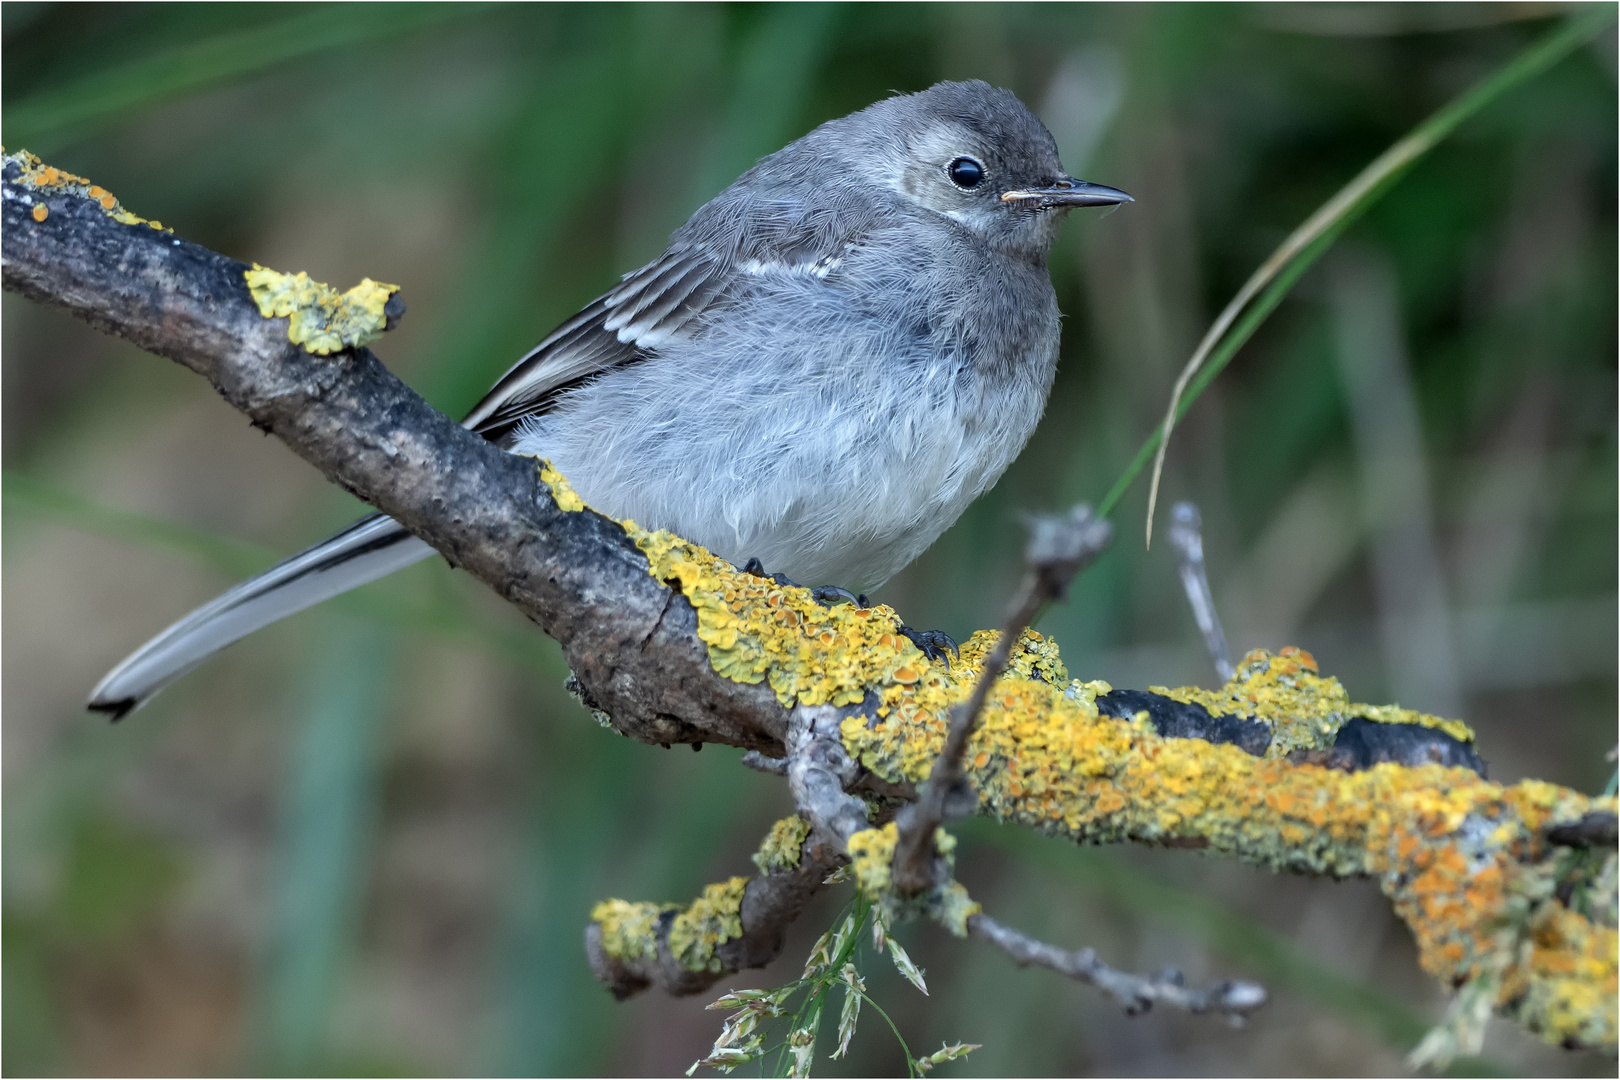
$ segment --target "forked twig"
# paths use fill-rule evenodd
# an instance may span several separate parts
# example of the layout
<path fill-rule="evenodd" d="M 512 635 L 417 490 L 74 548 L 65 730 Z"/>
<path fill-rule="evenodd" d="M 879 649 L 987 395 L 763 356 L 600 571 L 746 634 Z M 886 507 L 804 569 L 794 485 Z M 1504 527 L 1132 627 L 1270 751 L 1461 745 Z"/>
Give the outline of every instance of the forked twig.
<path fill-rule="evenodd" d="M 897 816 L 898 835 L 893 864 L 893 880 L 902 895 L 917 895 L 935 884 L 934 832 L 947 818 L 948 809 L 960 800 L 971 810 L 972 794 L 964 790 L 961 763 L 968 742 L 993 685 L 1008 666 L 1014 645 L 1043 604 L 1064 598 L 1073 576 L 1107 547 L 1113 536 L 1112 524 L 1095 516 L 1088 504 L 1079 504 L 1066 515 L 1033 517 L 1029 520 L 1030 537 L 1025 554 L 1025 580 L 969 698 L 952 710 L 950 727 L 943 747 L 918 798 Z"/>

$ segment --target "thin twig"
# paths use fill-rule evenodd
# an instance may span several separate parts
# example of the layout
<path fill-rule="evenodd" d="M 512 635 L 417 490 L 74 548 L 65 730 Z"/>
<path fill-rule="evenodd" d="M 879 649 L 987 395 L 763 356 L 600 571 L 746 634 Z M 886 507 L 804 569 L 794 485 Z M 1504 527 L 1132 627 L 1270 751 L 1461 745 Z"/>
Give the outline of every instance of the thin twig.
<path fill-rule="evenodd" d="M 1201 530 L 1201 516 L 1195 503 L 1181 501 L 1173 507 L 1170 540 L 1181 556 L 1179 571 L 1184 588 L 1213 665 L 1222 681 L 1230 680 L 1235 673 L 1228 645 L 1215 608 L 1208 582 L 1203 554 Z"/>
<path fill-rule="evenodd" d="M 915 895 L 934 885 L 933 833 L 946 820 L 948 805 L 959 798 L 971 808 L 971 794 L 964 791 L 961 764 L 965 749 L 995 680 L 1005 671 L 1020 635 L 1043 604 L 1064 598 L 1075 574 L 1108 546 L 1112 538 L 1112 524 L 1094 515 L 1088 504 L 1078 504 L 1068 515 L 1035 517 L 1030 520 L 1030 539 L 1025 552 L 1026 572 L 1024 582 L 969 698 L 952 710 L 951 724 L 943 747 L 917 800 L 897 815 L 898 836 L 893 863 L 893 879 L 902 895 Z"/>
<path fill-rule="evenodd" d="M 741 762 L 744 766 L 754 770 L 784 777 L 788 775 L 788 759 L 770 757 L 758 751 L 749 751 L 743 755 Z"/>
<path fill-rule="evenodd" d="M 1207 331 L 1174 384 L 1152 470 L 1145 529 L 1146 545 L 1151 548 L 1154 516 L 1164 460 L 1184 390 L 1245 308 L 1285 269 L 1320 240 L 1345 228 L 1403 171 L 1495 98 L 1556 63 L 1606 26 L 1614 17 L 1613 5 L 1592 5 L 1491 75 L 1442 107 L 1373 161 L 1288 236 L 1244 284 Z M 1312 259 L 1325 250 L 1325 244 L 1309 254 Z"/>
<path fill-rule="evenodd" d="M 818 833 L 843 851 L 850 836 L 867 827 L 869 820 L 867 805 L 863 800 L 847 793 L 860 774 L 860 768 L 850 757 L 842 742 L 840 726 L 847 710 L 831 705 L 799 705 L 792 711 L 787 736 L 787 774 L 796 809 Z"/>
<path fill-rule="evenodd" d="M 1225 980 L 1204 989 L 1187 989 L 1180 971 L 1169 969 L 1149 977 L 1118 971 L 1100 960 L 1092 948 L 1069 951 L 1035 940 L 980 913 L 967 918 L 968 933 L 992 943 L 1010 955 L 1019 966 L 1038 965 L 1094 986 L 1120 1003 L 1129 1015 L 1141 1014 L 1157 1003 L 1196 1014 L 1212 1013 L 1221 1015 L 1236 1027 L 1267 1002 L 1267 992 L 1259 983 Z"/>

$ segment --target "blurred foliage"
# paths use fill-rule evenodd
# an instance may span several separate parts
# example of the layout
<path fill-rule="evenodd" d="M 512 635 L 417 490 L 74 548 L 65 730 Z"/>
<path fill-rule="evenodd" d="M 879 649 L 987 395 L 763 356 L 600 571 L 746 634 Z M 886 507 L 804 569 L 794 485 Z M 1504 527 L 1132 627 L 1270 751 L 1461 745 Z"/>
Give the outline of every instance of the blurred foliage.
<path fill-rule="evenodd" d="M 723 748 L 665 754 L 605 734 L 565 694 L 556 646 L 437 559 L 258 635 L 113 729 L 78 710 L 107 664 L 232 579 L 345 523 L 360 507 L 246 427 L 193 376 L 6 295 L 4 313 L 4 1072 L 668 1073 L 703 1055 L 719 1026 L 701 1002 L 611 1001 L 588 978 L 579 941 L 590 903 L 609 895 L 678 899 L 739 869 L 786 795 Z M 659 250 L 670 231 L 752 160 L 827 119 L 941 78 L 981 77 L 1013 89 L 1049 123 L 1071 171 L 1138 197 L 1119 213 L 1073 217 L 1051 259 L 1066 335 L 1048 417 L 1010 474 L 880 598 L 957 637 L 996 621 L 1016 576 L 1017 511 L 1101 498 L 1163 414 L 1172 380 L 1213 315 L 1288 232 L 1401 134 L 1549 30 L 1566 9 L 1521 5 L 7 5 L 0 81 L 7 147 L 27 146 L 216 250 L 346 286 L 366 274 L 403 284 L 410 313 L 378 353 L 432 401 L 454 414 L 547 330 Z M 1442 669 L 1498 778 L 1534 775 L 1595 790 L 1610 776 L 1616 691 L 1615 40 L 1612 32 L 1483 111 L 1416 166 L 1310 271 L 1187 416 L 1169 453 L 1164 497 L 1200 502 L 1215 593 L 1235 648 L 1301 644 L 1360 699 L 1440 708 L 1392 645 L 1413 625 L 1443 628 L 1417 660 Z M 1439 998 L 1371 885 L 1277 879 L 1177 852 L 1064 852 L 978 824 L 964 830 L 963 881 L 1001 918 L 1054 942 L 1094 945 L 1115 965 L 1260 977 L 1277 1001 L 1245 1032 L 1158 1013 L 1125 1022 L 1091 993 L 920 927 L 900 929 L 934 997 L 874 973 L 871 989 L 914 1047 L 961 1039 L 986 1044 L 953 1073 L 1384 1073 L 1437 1011 Z M 1211 680 L 1167 551 L 1123 540 L 1044 621 L 1076 674 L 1136 686 Z M 1390 332 L 1388 403 L 1410 403 L 1419 428 L 1396 459 L 1367 444 L 1345 372 L 1349 312 L 1372 312 Z M 1508 1071 L 1612 1073 L 1612 1062 L 1548 1051 L 1505 1029 L 1487 1047 Z M 835 910 L 834 899 L 806 915 L 780 966 L 734 985 L 781 983 Z M 904 1067 L 876 1027 L 831 1072 L 868 1075 Z M 1438 570 L 1427 601 L 1385 556 L 1415 542 Z M 1402 518 L 1373 502 L 1379 482 L 1407 485 Z M 1141 520 L 1141 486 L 1120 502 L 1121 521 Z"/>

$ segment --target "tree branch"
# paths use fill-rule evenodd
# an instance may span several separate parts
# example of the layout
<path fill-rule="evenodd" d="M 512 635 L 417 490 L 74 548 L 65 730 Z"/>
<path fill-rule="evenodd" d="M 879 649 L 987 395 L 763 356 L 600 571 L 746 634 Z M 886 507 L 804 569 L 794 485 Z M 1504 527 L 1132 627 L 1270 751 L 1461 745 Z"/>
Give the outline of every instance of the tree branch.
<path fill-rule="evenodd" d="M 623 733 L 646 743 L 720 742 L 782 760 L 810 831 L 798 865 L 730 881 L 690 906 L 605 905 L 594 919 L 604 980 L 623 992 L 652 982 L 680 992 L 699 982 L 669 965 L 710 976 L 767 958 L 781 929 L 852 845 L 871 854 L 878 822 L 915 797 L 945 745 L 953 707 L 972 696 L 998 635 L 977 633 L 949 668 L 928 661 L 904 635 L 892 609 L 823 608 L 804 591 L 748 575 L 683 539 L 617 522 L 587 509 L 561 476 L 493 447 L 432 409 L 358 346 L 320 358 L 288 341 L 288 319 L 262 316 L 243 277 L 248 268 L 134 217 L 101 189 L 16 153 L 5 158 L 0 188 L 0 260 L 5 288 L 56 306 L 204 375 L 228 401 L 339 485 L 384 511 L 505 597 L 560 642 L 584 700 Z M 1558 846 L 1610 838 L 1617 802 L 1530 780 L 1507 786 L 1487 782 L 1466 726 L 1390 706 L 1356 705 L 1299 650 L 1250 653 L 1223 688 L 1128 691 L 1070 679 L 1052 642 L 1028 630 L 1004 638 L 1006 674 L 983 687 L 983 703 L 956 759 L 979 813 L 1085 843 L 1124 841 L 1190 847 L 1292 873 L 1375 876 L 1416 938 L 1424 969 L 1558 1043 L 1611 1048 L 1616 1044 L 1616 892 L 1613 848 Z M 655 925 L 653 956 L 607 947 L 626 940 L 624 912 Z"/>
<path fill-rule="evenodd" d="M 702 992 L 723 976 L 748 968 L 764 967 L 781 953 L 787 929 L 832 873 L 846 862 L 842 845 L 812 834 L 808 824 L 796 817 L 778 822 L 753 858 L 762 873 L 752 879 L 737 878 L 706 888 L 704 895 L 688 907 L 608 901 L 598 906 L 586 930 L 586 951 L 593 973 L 621 1000 L 653 985 L 676 996 Z"/>

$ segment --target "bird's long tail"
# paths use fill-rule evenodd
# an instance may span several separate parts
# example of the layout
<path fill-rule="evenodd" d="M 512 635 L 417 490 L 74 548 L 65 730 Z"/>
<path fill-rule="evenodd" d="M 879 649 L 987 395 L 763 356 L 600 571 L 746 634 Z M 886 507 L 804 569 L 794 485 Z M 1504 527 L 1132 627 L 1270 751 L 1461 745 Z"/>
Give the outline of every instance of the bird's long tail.
<path fill-rule="evenodd" d="M 404 568 L 433 554 L 433 549 L 384 515 L 374 513 L 327 540 L 293 556 L 233 588 L 167 628 L 114 668 L 91 693 L 89 709 L 106 712 L 116 721 L 142 706 L 163 688 L 236 641 L 262 627 L 329 598 Z"/>

